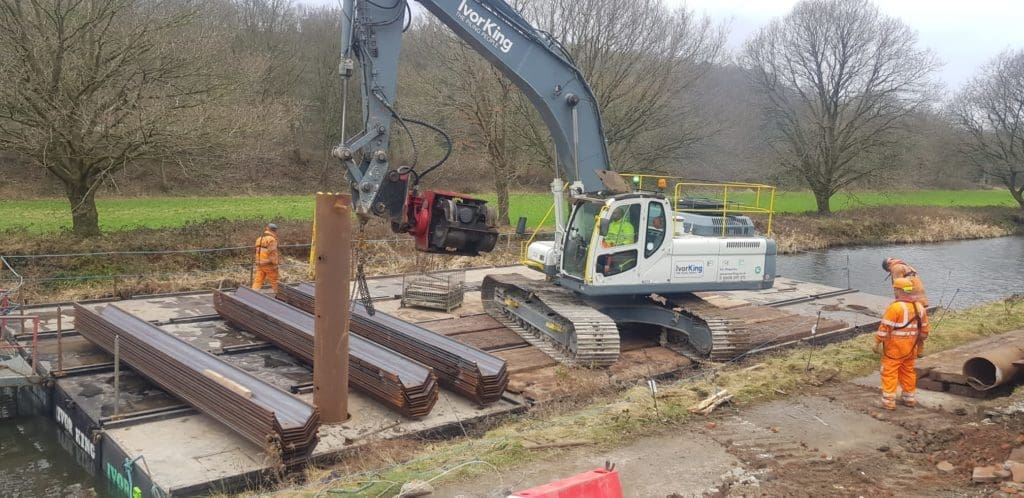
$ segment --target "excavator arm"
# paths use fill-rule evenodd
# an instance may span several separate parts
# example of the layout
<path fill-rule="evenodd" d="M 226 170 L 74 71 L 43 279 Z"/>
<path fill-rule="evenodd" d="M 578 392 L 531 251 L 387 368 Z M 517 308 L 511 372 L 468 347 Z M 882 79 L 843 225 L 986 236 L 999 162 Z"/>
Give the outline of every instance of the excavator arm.
<path fill-rule="evenodd" d="M 410 166 L 394 167 L 387 153 L 393 127 L 426 126 L 444 134 L 423 121 L 399 115 L 396 110 L 398 65 L 402 35 L 409 10 L 407 0 L 343 0 L 341 75 L 350 77 L 358 60 L 362 79 L 363 129 L 336 147 L 331 153 L 344 162 L 352 188 L 354 209 L 363 218 L 374 215 L 389 219 L 395 232 L 408 232 L 416 237 L 418 250 L 472 255 L 492 248 L 494 243 L 493 212 L 482 201 L 450 192 L 420 192 L 417 186 L 420 179 L 441 163 L 422 170 Z M 620 180 L 616 175 L 607 175 L 609 160 L 596 98 L 569 55 L 553 37 L 535 28 L 503 0 L 419 0 L 422 5 L 521 89 L 539 112 L 554 141 L 560 174 L 569 179 L 574 193 L 596 192 L 617 187 L 603 184 Z"/>

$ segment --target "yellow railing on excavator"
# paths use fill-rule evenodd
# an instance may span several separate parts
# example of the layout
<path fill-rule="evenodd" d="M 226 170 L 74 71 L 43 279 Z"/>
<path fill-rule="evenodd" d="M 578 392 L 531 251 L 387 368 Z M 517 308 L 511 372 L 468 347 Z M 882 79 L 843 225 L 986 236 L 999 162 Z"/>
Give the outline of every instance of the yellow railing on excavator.
<path fill-rule="evenodd" d="M 659 192 L 671 198 L 674 209 L 722 216 L 722 237 L 726 235 L 727 224 L 726 219 L 729 215 L 741 214 L 767 216 L 766 235 L 771 237 L 776 187 L 764 184 L 735 182 L 689 182 L 682 179 L 656 175 L 632 174 L 620 174 L 636 191 L 644 191 Z M 693 203 L 694 206 L 680 207 L 687 202 Z M 715 206 L 711 207 L 697 207 L 701 204 Z"/>
<path fill-rule="evenodd" d="M 535 240 L 537 235 L 546 224 L 553 212 L 555 207 L 553 203 L 549 208 L 539 224 L 527 240 L 521 243 L 520 260 L 521 263 L 528 267 L 543 271 L 544 269 L 543 265 L 539 263 L 530 261 L 528 258 L 528 249 L 530 244 Z"/>

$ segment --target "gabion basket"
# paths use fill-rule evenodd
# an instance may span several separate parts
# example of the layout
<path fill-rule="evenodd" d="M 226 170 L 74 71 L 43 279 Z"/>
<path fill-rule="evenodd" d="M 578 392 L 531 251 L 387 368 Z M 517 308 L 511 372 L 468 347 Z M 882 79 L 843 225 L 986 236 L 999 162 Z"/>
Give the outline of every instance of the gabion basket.
<path fill-rule="evenodd" d="M 410 306 L 442 310 L 448 312 L 459 307 L 463 304 L 465 289 L 465 270 L 456 270 L 421 274 L 403 275 L 402 306 Z"/>

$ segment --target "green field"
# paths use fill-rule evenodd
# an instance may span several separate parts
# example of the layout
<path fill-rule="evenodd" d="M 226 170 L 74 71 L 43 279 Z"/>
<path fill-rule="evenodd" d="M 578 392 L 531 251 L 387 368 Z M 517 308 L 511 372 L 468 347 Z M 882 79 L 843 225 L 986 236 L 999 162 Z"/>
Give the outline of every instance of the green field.
<path fill-rule="evenodd" d="M 259 220 L 285 220 L 310 219 L 313 209 L 313 195 L 298 196 L 210 197 L 162 197 L 97 200 L 101 227 L 105 231 L 130 230 L 136 228 L 167 228 L 214 219 Z M 999 206 L 1014 207 L 1016 203 L 1005 190 L 967 191 L 948 191 L 931 190 L 902 193 L 887 193 L 865 192 L 853 194 L 840 194 L 832 198 L 833 210 L 885 205 L 943 206 L 950 207 Z M 45 200 L 0 201 L 0 230 L 25 230 L 32 233 L 53 233 L 70 228 L 71 223 L 68 204 L 66 200 L 49 199 Z M 524 193 L 513 196 L 510 217 L 513 223 L 519 216 L 526 216 L 531 227 L 538 223 L 551 205 L 550 195 L 545 193 Z M 776 196 L 775 209 L 777 213 L 795 213 L 816 211 L 813 196 L 808 192 L 781 192 Z M 730 194 L 734 199 L 752 202 L 753 195 Z M 493 202 L 495 197 L 484 194 L 483 198 Z"/>

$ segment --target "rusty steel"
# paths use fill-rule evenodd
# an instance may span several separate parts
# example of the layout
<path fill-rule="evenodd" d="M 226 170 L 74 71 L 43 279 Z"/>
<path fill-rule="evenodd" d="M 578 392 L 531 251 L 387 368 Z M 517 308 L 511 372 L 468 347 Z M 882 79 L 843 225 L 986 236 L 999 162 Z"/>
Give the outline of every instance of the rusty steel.
<path fill-rule="evenodd" d="M 354 331 L 349 337 L 349 376 L 352 386 L 410 417 L 417 418 L 427 415 L 437 401 L 439 390 L 435 375 L 430 368 L 365 338 Z M 232 293 L 214 292 L 214 307 L 228 323 L 267 340 L 307 363 L 312 363 L 314 352 L 314 318 L 311 314 L 248 288 L 240 288 Z"/>
<path fill-rule="evenodd" d="M 203 413 L 220 422 L 248 440 L 277 456 L 283 464 L 288 465 L 301 462 L 308 458 L 318 442 L 319 412 L 315 407 L 262 380 L 207 353 L 145 321 L 109 304 L 95 310 L 75 304 L 75 326 L 82 335 L 109 353 L 114 351 L 114 338 L 118 336 L 120 359 L 135 372 Z"/>
<path fill-rule="evenodd" d="M 416 360 L 432 368 L 443 386 L 480 404 L 486 404 L 499 400 L 507 385 L 508 377 L 506 362 L 496 356 L 419 326 L 378 311 L 371 317 L 360 304 L 356 303 L 352 306 L 351 327 L 353 332 Z M 301 309 L 313 309 L 315 290 L 311 284 L 302 283 L 294 286 L 282 286 L 277 294 L 279 298 Z"/>
<path fill-rule="evenodd" d="M 314 404 L 319 407 L 324 423 L 340 423 L 348 419 L 349 352 L 349 285 L 351 278 L 351 194 L 317 193 L 316 198 L 316 230 L 317 250 L 315 261 L 316 288 L 319 294 L 330 297 L 314 309 L 313 387 Z"/>
<path fill-rule="evenodd" d="M 1024 362 L 1024 351 L 1016 347 L 1002 347 L 985 351 L 980 354 L 965 361 L 962 371 L 963 375 L 967 380 L 968 385 L 979 391 L 986 391 L 1015 379 L 1021 371 L 1020 362 Z"/>

